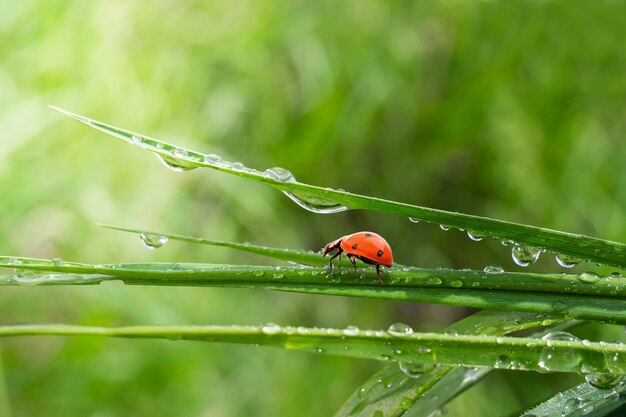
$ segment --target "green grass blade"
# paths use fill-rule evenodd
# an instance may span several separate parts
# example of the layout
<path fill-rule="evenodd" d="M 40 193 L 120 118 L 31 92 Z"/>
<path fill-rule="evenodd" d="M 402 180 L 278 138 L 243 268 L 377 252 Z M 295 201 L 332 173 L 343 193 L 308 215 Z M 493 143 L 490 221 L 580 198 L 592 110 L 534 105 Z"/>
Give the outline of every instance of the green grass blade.
<path fill-rule="evenodd" d="M 54 109 L 78 121 L 126 142 L 154 153 L 168 166 L 175 170 L 182 171 L 200 167 L 210 168 L 269 184 L 282 191 L 301 206 L 311 211 L 319 213 L 331 213 L 351 209 L 365 209 L 400 215 L 431 223 L 441 224 L 448 227 L 466 230 L 478 235 L 507 240 L 594 262 L 626 268 L 626 245 L 596 238 L 538 227 L 503 221 L 484 217 L 423 207 L 326 188 L 300 183 L 287 171 L 281 168 L 261 172 L 236 163 L 226 162 L 211 155 L 207 155 L 175 146 L 152 138 L 91 119 L 51 106 Z"/>
<path fill-rule="evenodd" d="M 224 247 L 281 260 L 307 265 L 321 267 L 328 265 L 328 258 L 322 258 L 321 252 L 316 253 L 311 251 L 297 250 L 263 246 L 246 243 L 241 243 L 213 240 L 203 238 L 167 233 L 105 225 L 100 224 L 99 226 L 114 230 L 136 234 L 142 236 L 164 237 L 170 240 L 213 246 Z"/>
<path fill-rule="evenodd" d="M 543 403 L 529 410 L 522 414 L 523 417 L 586 417 L 623 416 L 626 409 L 625 405 L 626 401 L 626 380 L 623 380 L 613 388 L 607 389 L 598 389 L 586 383 L 581 384 L 568 390 L 559 393 Z M 622 410 L 616 414 L 613 413 L 618 409 Z"/>
<path fill-rule="evenodd" d="M 567 286 L 554 283 L 554 293 L 538 292 L 541 288 L 534 282 L 542 276 L 547 279 L 562 279 L 562 275 L 540 274 L 491 274 L 479 271 L 430 270 L 418 269 L 393 269 L 385 273 L 386 285 L 381 285 L 372 269 L 361 269 L 356 272 L 349 268 L 329 274 L 327 269 L 287 266 L 265 266 L 161 263 L 93 265 L 79 263 L 10 257 L 0 257 L 0 267 L 13 268 L 21 274 L 0 278 L 0 285 L 29 285 L 92 284 L 104 280 L 118 279 L 130 285 L 210 286 L 267 289 L 272 290 L 432 303 L 472 307 L 495 310 L 520 311 L 549 314 L 564 314 L 572 318 L 626 324 L 626 301 L 622 296 L 623 288 L 607 287 L 609 294 L 593 295 L 582 295 L 574 293 L 572 288 L 595 288 L 601 281 L 594 283 L 572 281 Z M 72 277 L 40 277 L 18 276 L 28 270 L 76 274 Z M 519 284 L 526 279 L 530 280 L 525 287 Z"/>
<path fill-rule="evenodd" d="M 579 373 L 583 371 L 620 374 L 626 374 L 626 346 L 622 344 L 524 338 L 432 333 L 396 333 L 379 330 L 331 329 L 320 328 L 282 327 L 274 324 L 263 326 L 134 326 L 113 328 L 54 324 L 36 325 L 38 324 L 0 326 L 0 337 L 35 335 L 104 336 L 135 338 L 158 338 L 258 345 L 308 352 L 384 361 L 397 361 L 431 365 L 439 364 L 460 366 L 493 367 L 531 371 Z"/>
<path fill-rule="evenodd" d="M 468 387 L 478 379 L 481 373 L 489 372 L 486 368 L 478 370 L 474 368 L 457 368 L 449 366 L 440 366 L 409 377 L 395 363 L 377 372 L 355 391 L 338 411 L 334 417 L 344 417 L 358 415 L 373 415 L 377 412 L 389 417 L 403 416 L 406 412 L 421 416 L 425 416 L 450 400 L 457 394 Z M 499 336 L 510 332 L 558 322 L 566 319 L 561 316 L 547 316 L 528 313 L 512 312 L 503 313 L 484 310 L 451 325 L 447 330 L 465 334 L 482 334 Z"/>

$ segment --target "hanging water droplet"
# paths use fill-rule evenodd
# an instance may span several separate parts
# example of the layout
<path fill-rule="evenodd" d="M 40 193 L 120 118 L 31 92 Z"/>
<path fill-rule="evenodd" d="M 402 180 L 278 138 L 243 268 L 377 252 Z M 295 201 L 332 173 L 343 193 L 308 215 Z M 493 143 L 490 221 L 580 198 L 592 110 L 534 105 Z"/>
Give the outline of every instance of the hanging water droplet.
<path fill-rule="evenodd" d="M 504 272 L 504 270 L 501 266 L 497 265 L 489 265 L 484 268 L 484 272 L 491 274 L 499 274 Z"/>
<path fill-rule="evenodd" d="M 176 172 L 183 172 L 188 171 L 194 169 L 198 167 L 198 165 L 184 160 L 168 156 L 156 153 L 156 155 L 163 164 L 163 165 L 172 170 Z M 176 154 L 176 151 L 173 152 Z"/>
<path fill-rule="evenodd" d="M 470 239 L 474 241 L 479 241 L 483 240 L 484 237 L 481 235 L 477 233 L 469 231 L 467 231 L 467 234 Z"/>
<path fill-rule="evenodd" d="M 594 283 L 599 282 L 600 278 L 596 273 L 592 272 L 584 272 L 577 276 L 579 280 L 586 283 Z"/>
<path fill-rule="evenodd" d="M 278 324 L 272 322 L 268 323 L 267 323 L 262 326 L 262 332 L 269 335 L 276 334 L 280 332 L 281 328 Z"/>
<path fill-rule="evenodd" d="M 297 182 L 295 176 L 288 170 L 281 167 L 275 167 L 267 169 L 263 173 L 263 177 L 270 178 L 279 182 L 285 183 L 290 182 Z"/>
<path fill-rule="evenodd" d="M 421 376 L 424 372 L 428 372 L 434 368 L 434 365 L 430 364 L 413 363 L 399 362 L 399 367 L 402 372 L 406 375 L 412 378 L 417 378 Z"/>
<path fill-rule="evenodd" d="M 538 260 L 539 256 L 542 251 L 541 249 L 534 247 L 525 245 L 515 244 L 512 248 L 511 255 L 512 253 L 512 258 L 517 265 L 524 267 L 526 267 L 534 263 Z"/>
<path fill-rule="evenodd" d="M 442 224 L 438 225 L 440 226 L 441 230 L 446 231 L 448 231 L 450 228 L 449 227 Z"/>
<path fill-rule="evenodd" d="M 558 349 L 552 346 L 551 341 L 579 341 L 581 340 L 567 332 L 551 332 L 542 337 L 542 339 L 547 341 L 547 345 L 541 350 L 540 357 L 539 366 L 547 371 L 559 370 L 561 371 L 574 370 L 578 370 L 578 366 L 582 359 L 579 353 L 570 348 L 560 348 Z"/>
<path fill-rule="evenodd" d="M 393 323 L 388 329 L 388 333 L 394 336 L 400 337 L 405 336 L 411 335 L 413 333 L 413 329 L 409 326 L 403 323 Z"/>
<path fill-rule="evenodd" d="M 581 262 L 582 260 L 576 257 L 569 255 L 559 254 L 555 254 L 555 259 L 558 264 L 562 267 L 567 268 L 571 268 L 575 266 Z"/>
<path fill-rule="evenodd" d="M 284 194 L 301 207 L 311 212 L 319 214 L 329 214 L 341 212 L 348 210 L 348 207 L 331 200 L 314 195 L 305 193 L 294 193 L 287 191 L 283 191 Z"/>
<path fill-rule="evenodd" d="M 615 387 L 624 377 L 624 375 L 620 375 L 603 373 L 595 373 L 591 374 L 586 374 L 585 377 L 586 382 L 595 387 L 599 389 L 610 389 Z"/>
<path fill-rule="evenodd" d="M 409 217 L 409 220 L 413 223 L 419 223 L 419 220 L 415 218 L 411 217 Z"/>
<path fill-rule="evenodd" d="M 154 250 L 162 247 L 168 242 L 169 238 L 165 236 L 156 234 L 148 233 L 141 233 L 139 236 L 143 244 L 149 249 Z"/>
<path fill-rule="evenodd" d="M 612 272 L 610 275 L 611 278 L 622 278 L 622 274 L 620 272 L 614 271 L 616 272 Z"/>

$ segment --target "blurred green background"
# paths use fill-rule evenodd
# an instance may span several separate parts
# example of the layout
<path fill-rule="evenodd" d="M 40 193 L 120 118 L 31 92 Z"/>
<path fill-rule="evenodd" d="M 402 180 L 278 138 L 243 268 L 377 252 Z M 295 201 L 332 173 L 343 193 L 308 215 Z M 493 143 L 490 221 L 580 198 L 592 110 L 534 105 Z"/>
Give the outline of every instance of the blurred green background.
<path fill-rule="evenodd" d="M 154 157 L 48 110 L 49 104 L 256 168 L 285 166 L 301 181 L 421 205 L 464 212 L 626 241 L 626 168 L 623 162 L 626 149 L 626 51 L 623 38 L 626 10 L 623 1 L 429 1 L 409 2 L 343 1 L 240 1 L 172 2 L 0 0 L 0 254 L 64 259 L 83 262 L 188 261 L 267 264 L 265 259 L 230 251 L 173 242 L 158 251 L 147 251 L 135 237 L 95 227 L 96 222 L 277 246 L 316 249 L 346 233 L 369 228 L 388 238 L 398 262 L 428 267 L 480 268 L 493 263 L 514 270 L 509 250 L 495 241 L 472 242 L 460 232 L 442 232 L 438 227 L 389 215 L 356 211 L 324 216 L 305 212 L 272 188 L 214 171 L 198 170 L 182 174 L 165 169 Z M 44 337 L 1 341 L 0 416 L 330 416 L 359 384 L 382 365 L 378 363 L 259 348 L 180 342 Z M 421 331 L 438 330 L 469 312 L 460 308 L 230 289 L 131 287 L 108 285 L 80 288 L 0 288 L 1 323 L 54 322 L 99 325 L 161 324 L 279 324 L 381 328 L 400 320 Z M 530 405 L 578 382 L 579 378 L 498 371 L 450 405 L 450 416 L 501 416 Z M 612 328 L 601 333 L 585 328 L 587 337 L 623 337 L 623 330 Z M 546 254 L 531 270 L 559 270 Z"/>

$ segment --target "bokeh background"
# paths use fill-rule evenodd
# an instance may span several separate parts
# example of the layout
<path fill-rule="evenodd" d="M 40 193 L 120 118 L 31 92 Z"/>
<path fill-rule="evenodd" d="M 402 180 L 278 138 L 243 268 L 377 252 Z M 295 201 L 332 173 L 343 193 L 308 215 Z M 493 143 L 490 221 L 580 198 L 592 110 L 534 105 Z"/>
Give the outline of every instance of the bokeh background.
<path fill-rule="evenodd" d="M 415 204 L 476 214 L 626 241 L 626 165 L 626 51 L 623 38 L 626 9 L 622 1 L 422 1 L 414 2 L 340 1 L 120 1 L 0 0 L 0 250 L 0 254 L 91 262 L 186 261 L 265 264 L 268 260 L 227 250 L 172 242 L 157 251 L 147 251 L 135 237 L 95 227 L 96 222 L 277 246 L 316 249 L 343 234 L 370 228 L 388 238 L 398 262 L 428 267 L 482 268 L 490 263 L 517 270 L 508 249 L 496 241 L 473 242 L 460 232 L 442 232 L 438 227 L 390 215 L 356 211 L 326 216 L 305 212 L 272 188 L 206 169 L 177 174 L 164 168 L 153 156 L 72 121 L 46 108 L 49 103 L 107 122 L 260 169 L 282 165 L 302 181 Z M 380 367 L 379 363 L 252 347 L 180 342 L 45 337 L 1 340 L 0 416 L 330 416 L 357 386 Z M 111 326 L 137 324 L 258 324 L 271 321 L 287 325 L 381 328 L 400 320 L 421 331 L 438 330 L 469 313 L 452 307 L 230 289 L 131 287 L 108 285 L 80 288 L 0 288 L 1 323 L 54 322 Z M 497 372 L 458 399 L 448 409 L 449 416 L 502 416 L 546 398 L 556 390 L 579 382 L 575 377 Z M 608 328 L 602 332 L 580 329 L 588 337 L 623 337 L 622 329 Z M 560 270 L 546 254 L 531 270 Z M 593 264 L 578 267 L 603 271 Z"/>

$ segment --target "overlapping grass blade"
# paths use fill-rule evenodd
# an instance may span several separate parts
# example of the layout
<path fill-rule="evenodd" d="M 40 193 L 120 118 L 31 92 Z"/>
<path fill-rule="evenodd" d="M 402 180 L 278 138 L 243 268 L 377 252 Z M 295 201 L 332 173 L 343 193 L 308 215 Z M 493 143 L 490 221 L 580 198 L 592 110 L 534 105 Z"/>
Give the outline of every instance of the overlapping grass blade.
<path fill-rule="evenodd" d="M 309 251 L 262 246 L 248 243 L 240 243 L 214 240 L 177 234 L 158 232 L 107 225 L 98 225 L 113 230 L 128 232 L 142 236 L 166 237 L 169 240 L 174 240 L 191 243 L 230 248 L 276 259 L 312 266 L 322 267 L 328 264 L 328 258 L 322 258 L 322 254 Z"/>
<path fill-rule="evenodd" d="M 565 391 L 559 393 L 543 403 L 523 413 L 521 417 L 620 417 L 626 415 L 626 380 L 623 380 L 614 387 L 609 389 L 597 389 L 587 383 L 584 383 Z"/>
<path fill-rule="evenodd" d="M 364 209 L 396 214 L 431 223 L 441 224 L 448 227 L 466 230 L 478 235 L 509 240 L 522 244 L 545 249 L 560 254 L 604 264 L 626 268 L 626 245 L 592 237 L 472 215 L 423 207 L 321 187 L 300 183 L 287 171 L 279 168 L 261 172 L 236 163 L 227 162 L 214 155 L 209 155 L 175 146 L 137 133 L 132 132 L 51 106 L 54 109 L 91 127 L 154 153 L 170 168 L 180 171 L 201 167 L 210 168 L 269 184 L 282 191 L 301 206 L 311 211 L 319 213 L 331 213 L 349 209 Z"/>
<path fill-rule="evenodd" d="M 457 368 L 450 366 L 439 366 L 410 376 L 401 371 L 397 364 L 391 364 L 375 374 L 356 390 L 338 411 L 335 417 L 343 417 L 359 415 L 373 415 L 377 412 L 389 417 L 408 415 L 425 416 L 442 406 L 463 390 L 475 383 L 489 369 L 483 368 Z M 498 336 L 515 331 L 555 323 L 566 319 L 561 316 L 548 316 L 529 313 L 513 312 L 496 312 L 484 310 L 449 326 L 447 331 L 465 334 Z"/>
<path fill-rule="evenodd" d="M 580 281 L 575 277 L 569 280 L 567 286 L 560 283 L 564 276 L 549 274 L 492 274 L 480 271 L 468 271 L 413 269 L 393 269 L 385 272 L 386 285 L 380 285 L 373 268 L 354 270 L 346 268 L 329 273 L 327 269 L 313 267 L 229 265 L 170 263 L 146 263 L 97 265 L 13 257 L 0 257 L 0 267 L 13 268 L 19 272 L 28 270 L 76 274 L 72 277 L 49 279 L 37 276 L 5 276 L 0 279 L 0 285 L 33 285 L 92 284 L 104 280 L 119 279 L 130 285 L 202 286 L 254 288 L 317 294 L 336 295 L 444 304 L 510 311 L 523 311 L 548 314 L 563 314 L 573 318 L 626 324 L 626 314 L 623 284 L 603 286 L 602 280 L 592 283 Z M 554 292 L 539 292 L 549 288 Z M 578 292 L 592 292 L 581 296 Z"/>

